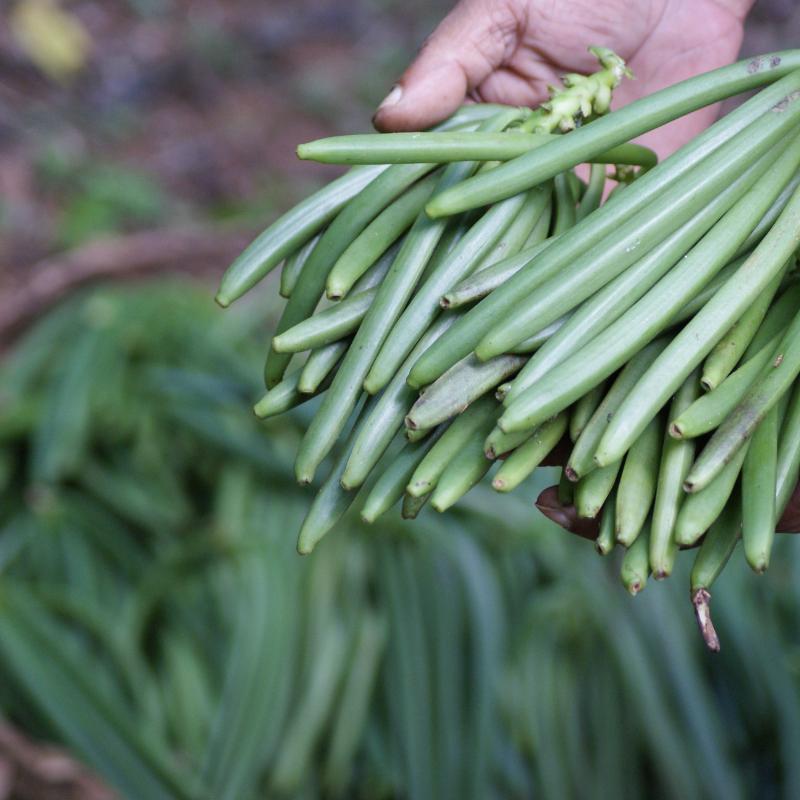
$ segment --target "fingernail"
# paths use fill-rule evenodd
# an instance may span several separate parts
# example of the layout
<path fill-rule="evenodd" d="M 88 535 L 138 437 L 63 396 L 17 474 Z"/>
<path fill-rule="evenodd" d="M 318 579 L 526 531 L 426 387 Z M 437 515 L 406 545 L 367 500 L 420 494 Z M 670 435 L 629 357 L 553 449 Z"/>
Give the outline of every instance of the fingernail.
<path fill-rule="evenodd" d="M 389 93 L 379 105 L 379 110 L 398 104 L 402 98 L 403 90 L 399 84 L 394 85 Z"/>

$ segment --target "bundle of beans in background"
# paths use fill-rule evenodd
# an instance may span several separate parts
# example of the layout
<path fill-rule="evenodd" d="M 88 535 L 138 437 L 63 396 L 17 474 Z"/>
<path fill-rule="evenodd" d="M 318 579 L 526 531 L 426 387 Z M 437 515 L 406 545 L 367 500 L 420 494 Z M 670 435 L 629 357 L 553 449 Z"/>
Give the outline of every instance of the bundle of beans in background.
<path fill-rule="evenodd" d="M 340 136 L 299 146 L 300 157 L 354 168 L 294 208 L 263 232 L 227 271 L 216 299 L 225 307 L 282 263 L 280 291 L 288 299 L 265 364 L 266 394 L 255 407 L 256 415 L 269 417 L 322 395 L 294 463 L 297 481 L 310 484 L 329 454 L 332 462 L 299 534 L 298 550 L 307 554 L 354 502 L 370 523 L 402 500 L 402 516 L 413 519 L 428 499 L 439 512 L 451 507 L 494 466 L 493 487 L 504 493 L 519 486 L 567 434 L 573 443 L 559 487 L 559 497 L 582 517 L 599 518 L 598 550 L 603 554 L 623 545 L 622 580 L 634 595 L 649 578 L 670 576 L 678 550 L 700 543 L 692 573 L 692 598 L 708 644 L 718 646 L 708 612 L 709 588 L 741 537 L 746 561 L 759 573 L 768 566 L 775 525 L 796 483 L 800 461 L 800 290 L 794 270 L 800 227 L 800 50 L 760 56 L 681 82 L 608 114 L 611 92 L 627 72 L 623 61 L 606 49 L 592 48 L 602 68 L 591 76 L 568 75 L 538 110 L 477 104 L 465 107 L 436 129 L 425 133 Z M 658 165 L 652 152 L 629 140 L 701 107 L 754 88 L 759 92 Z M 589 163 L 586 182 L 574 169 Z M 295 367 L 294 355 L 308 351 L 308 357 Z"/>

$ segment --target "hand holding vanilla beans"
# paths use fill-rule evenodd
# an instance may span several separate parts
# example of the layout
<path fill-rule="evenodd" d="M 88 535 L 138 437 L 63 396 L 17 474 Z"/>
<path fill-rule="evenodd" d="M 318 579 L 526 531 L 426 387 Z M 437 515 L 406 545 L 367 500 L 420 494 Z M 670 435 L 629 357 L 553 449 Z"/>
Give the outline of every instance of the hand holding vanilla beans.
<path fill-rule="evenodd" d="M 530 491 L 529 476 L 570 440 L 560 485 L 539 498 L 540 509 L 565 527 L 594 537 L 601 555 L 624 548 L 620 575 L 631 595 L 643 590 L 649 576 L 667 578 L 679 557 L 692 557 L 691 597 L 706 643 L 718 649 L 709 609 L 711 585 L 742 538 L 744 558 L 757 574 L 768 569 L 776 524 L 788 507 L 800 470 L 800 300 L 795 254 L 800 240 L 800 50 L 771 53 L 690 77 L 609 112 L 612 94 L 631 74 L 620 55 L 600 46 L 589 48 L 599 67 L 589 75 L 569 74 L 537 108 L 477 103 L 461 107 L 430 131 L 340 136 L 298 146 L 299 157 L 352 166 L 348 172 L 295 207 L 265 230 L 225 273 L 216 299 L 226 307 L 282 263 L 281 292 L 288 299 L 264 366 L 267 392 L 254 408 L 260 417 L 274 416 L 320 396 L 294 465 L 297 481 L 320 486 L 299 533 L 298 551 L 308 554 L 352 506 L 370 523 L 396 506 L 411 520 L 427 502 L 440 513 L 453 506 L 490 471 L 497 492 Z M 658 163 L 652 150 L 630 141 L 729 97 L 756 90 L 752 97 Z M 574 169 L 590 164 L 587 182 Z M 413 86 L 414 67 L 403 80 Z"/>

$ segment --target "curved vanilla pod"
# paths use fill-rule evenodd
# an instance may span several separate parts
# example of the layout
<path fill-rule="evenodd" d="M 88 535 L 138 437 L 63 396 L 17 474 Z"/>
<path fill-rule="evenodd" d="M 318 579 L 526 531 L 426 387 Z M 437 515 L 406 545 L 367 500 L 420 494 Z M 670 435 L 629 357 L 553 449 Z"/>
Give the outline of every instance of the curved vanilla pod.
<path fill-rule="evenodd" d="M 716 651 L 720 650 L 719 640 L 710 617 L 710 587 L 724 568 L 738 541 L 741 530 L 741 511 L 740 500 L 737 495 L 734 500 L 728 503 L 707 534 L 697 554 L 691 573 L 691 596 L 701 633 L 709 649 Z"/>
<path fill-rule="evenodd" d="M 361 519 L 367 523 L 372 523 L 404 497 L 406 485 L 414 471 L 442 434 L 443 428 L 438 430 L 421 442 L 405 444 L 398 454 L 394 457 L 369 490 L 360 513 Z"/>
<path fill-rule="evenodd" d="M 743 548 L 747 562 L 756 573 L 763 573 L 768 567 L 777 522 L 775 492 L 777 481 L 777 469 L 779 422 L 778 406 L 774 406 L 767 414 L 755 431 L 744 458 L 742 473 L 742 532 Z"/>
<path fill-rule="evenodd" d="M 613 549 L 616 543 L 614 538 L 615 524 L 615 506 L 614 491 L 612 491 L 602 510 L 599 531 L 597 538 L 595 541 L 595 547 L 599 554 L 604 556 L 609 554 Z"/>
<path fill-rule="evenodd" d="M 303 394 L 314 394 L 322 384 L 339 362 L 349 346 L 349 340 L 340 340 L 312 351 L 300 372 L 297 387 L 298 391 Z"/>
<path fill-rule="evenodd" d="M 405 491 L 413 496 L 418 496 L 429 493 L 436 487 L 440 478 L 447 466 L 474 436 L 476 431 L 481 433 L 481 456 L 489 466 L 491 462 L 483 456 L 482 443 L 491 428 L 488 424 L 496 418 L 498 405 L 491 397 L 482 397 L 460 415 L 454 419 L 441 437 L 417 466 L 410 478 Z"/>
<path fill-rule="evenodd" d="M 342 208 L 389 167 L 385 165 L 354 168 L 295 206 L 260 234 L 237 258 L 223 276 L 216 298 L 221 306 L 226 307 L 254 286 L 284 259 L 301 247 L 339 213 Z"/>
<path fill-rule="evenodd" d="M 285 298 L 289 298 L 302 268 L 305 262 L 318 241 L 319 235 L 317 235 L 296 250 L 286 258 L 281 269 L 279 290 L 279 294 Z"/>
<path fill-rule="evenodd" d="M 358 425 L 356 420 L 342 451 L 336 459 L 328 476 L 319 489 L 301 525 L 297 543 L 297 551 L 303 555 L 311 553 L 322 538 L 342 517 L 356 499 L 356 493 L 344 490 L 340 484 L 340 477 L 348 457 Z M 368 400 L 359 414 L 359 420 L 369 413 L 374 401 Z"/>
<path fill-rule="evenodd" d="M 631 547 L 641 534 L 644 528 L 654 500 L 657 485 L 663 435 L 663 418 L 655 417 L 633 445 L 626 456 L 617 487 L 616 497 L 615 536 L 617 542 L 626 547 Z"/>
<path fill-rule="evenodd" d="M 566 431 L 568 418 L 566 412 L 562 413 L 544 423 L 532 433 L 530 437 L 509 455 L 501 465 L 494 477 L 492 483 L 494 489 L 501 492 L 507 492 L 513 490 L 534 471 L 550 453 L 561 439 Z"/>
<path fill-rule="evenodd" d="M 439 164 L 461 161 L 504 162 L 524 154 L 553 140 L 559 134 L 526 132 L 519 130 L 509 130 L 502 133 L 490 133 L 474 131 L 410 132 L 371 134 L 350 134 L 324 138 L 297 145 L 297 154 L 300 159 L 332 164 L 363 165 L 374 164 L 434 163 Z M 656 153 L 643 146 L 626 142 L 593 156 L 590 162 L 604 165 L 621 164 L 651 168 L 657 163 Z"/>
<path fill-rule="evenodd" d="M 406 425 L 411 428 L 429 428 L 462 412 L 478 398 L 488 393 L 511 375 L 517 372 L 525 362 L 526 357 L 515 355 L 504 355 L 487 362 L 480 362 L 471 357 L 456 365 L 425 390 L 411 408 L 406 417 Z"/>
<path fill-rule="evenodd" d="M 630 594 L 634 596 L 643 590 L 650 574 L 649 557 L 649 527 L 646 523 L 642 531 L 624 555 L 620 571 L 620 578 L 623 585 Z"/>
<path fill-rule="evenodd" d="M 677 517 L 674 534 L 676 543 L 683 547 L 694 545 L 713 524 L 732 495 L 737 480 L 740 476 L 748 447 L 746 444 L 736 455 L 703 490 L 685 496 Z M 774 504 L 774 481 L 769 493 L 770 499 Z"/>
<path fill-rule="evenodd" d="M 481 299 L 508 280 L 553 242 L 553 238 L 549 238 L 531 245 L 527 245 L 524 249 L 468 276 L 459 282 L 440 299 L 440 305 L 446 309 L 456 308 L 467 303 Z"/>
<path fill-rule="evenodd" d="M 581 397 L 571 409 L 569 417 L 569 436 L 573 444 L 577 441 L 589 421 L 606 395 L 608 387 L 607 381 L 602 381 Z"/>
<path fill-rule="evenodd" d="M 695 445 L 694 440 L 675 440 L 665 432 L 663 438 L 661 458 L 656 492 L 651 521 L 649 548 L 650 565 L 655 579 L 663 579 L 671 574 L 677 551 L 677 544 L 674 537 L 674 527 L 683 497 L 683 483 L 694 459 Z M 693 372 L 685 381 L 672 400 L 669 412 L 669 418 L 677 417 L 699 394 L 699 372 Z"/>
<path fill-rule="evenodd" d="M 701 376 L 701 385 L 705 391 L 710 391 L 717 387 L 721 381 L 727 377 L 737 364 L 763 321 L 782 280 L 783 276 L 779 273 L 755 299 L 706 357 Z"/>

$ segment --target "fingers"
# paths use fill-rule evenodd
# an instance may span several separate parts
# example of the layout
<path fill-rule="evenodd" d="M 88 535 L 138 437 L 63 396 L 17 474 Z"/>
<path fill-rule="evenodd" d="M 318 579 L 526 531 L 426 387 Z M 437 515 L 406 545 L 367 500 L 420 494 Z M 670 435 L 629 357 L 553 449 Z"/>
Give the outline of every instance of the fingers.
<path fill-rule="evenodd" d="M 539 496 L 535 505 L 546 517 L 568 531 L 589 540 L 596 540 L 598 532 L 598 521 L 594 519 L 579 518 L 577 512 L 573 506 L 562 505 L 558 499 L 558 490 L 556 486 L 545 489 Z"/>
<path fill-rule="evenodd" d="M 462 0 L 430 36 L 417 57 L 380 105 L 373 119 L 376 128 L 383 131 L 422 130 L 446 118 L 456 110 L 470 92 L 512 55 L 516 47 L 521 26 L 517 4 L 510 0 Z"/>

